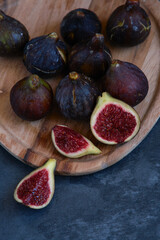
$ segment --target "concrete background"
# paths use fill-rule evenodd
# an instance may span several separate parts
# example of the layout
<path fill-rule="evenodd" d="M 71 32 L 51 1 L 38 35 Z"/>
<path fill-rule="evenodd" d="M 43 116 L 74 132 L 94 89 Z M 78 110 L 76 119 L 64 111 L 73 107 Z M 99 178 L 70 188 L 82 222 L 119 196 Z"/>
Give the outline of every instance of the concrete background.
<path fill-rule="evenodd" d="M 17 203 L 13 198 L 13 193 L 16 186 L 23 177 L 32 171 L 32 168 L 23 164 L 12 156 L 0 146 L 0 167 L 1 171 L 0 178 L 0 240 L 85 240 L 160 240 L 160 119 L 158 122 L 142 143 L 130 154 L 118 163 L 109 168 L 91 175 L 78 177 L 70 177 L 56 176 L 56 188 L 54 198 L 48 206 L 41 210 L 34 210 Z"/>

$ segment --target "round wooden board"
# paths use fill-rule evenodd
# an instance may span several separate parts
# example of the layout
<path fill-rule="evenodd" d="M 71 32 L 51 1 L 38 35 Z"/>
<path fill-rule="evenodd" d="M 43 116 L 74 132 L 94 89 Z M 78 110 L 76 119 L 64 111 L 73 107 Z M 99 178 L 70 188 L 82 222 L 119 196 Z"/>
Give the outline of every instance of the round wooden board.
<path fill-rule="evenodd" d="M 111 51 L 114 58 L 134 63 L 144 71 L 149 81 L 149 91 L 145 100 L 136 107 L 141 119 L 141 127 L 139 132 L 134 139 L 127 143 L 115 146 L 110 146 L 99 143 L 92 135 L 90 129 L 89 122 L 80 122 L 67 120 L 58 112 L 57 108 L 53 108 L 52 113 L 44 119 L 34 122 L 23 121 L 16 116 L 12 110 L 9 101 L 10 90 L 14 83 L 29 74 L 23 64 L 21 58 L 7 59 L 0 58 L 0 142 L 7 150 L 17 158 L 25 163 L 36 167 L 40 166 L 49 158 L 53 158 L 57 159 L 57 166 L 56 170 L 58 174 L 69 175 L 80 175 L 92 173 L 103 169 L 116 163 L 134 149 L 144 138 L 155 124 L 160 114 L 160 109 L 159 105 L 160 99 L 160 11 L 160 2 L 157 0 L 145 0 L 140 2 L 149 14 L 152 24 L 151 32 L 147 40 L 138 46 L 130 48 L 114 48 L 110 46 Z M 21 1 L 15 0 L 10 0 L 6 1 L 0 0 L 0 8 L 8 14 L 24 23 L 28 30 L 31 38 L 55 31 L 59 34 L 59 29 L 60 23 L 64 15 L 71 10 L 80 7 L 89 9 L 96 12 L 102 23 L 104 32 L 106 22 L 112 11 L 119 5 L 123 4 L 126 0 L 103 0 L 99 1 L 95 0 L 39 0 L 25 0 Z M 83 157 L 79 159 L 69 159 L 62 156 L 57 152 L 52 143 L 51 138 L 51 129 L 56 124 L 64 124 L 78 131 L 87 137 L 98 147 L 102 150 L 102 154 L 98 155 L 91 155 Z M 48 80 L 54 91 L 61 77 L 52 79 Z"/>

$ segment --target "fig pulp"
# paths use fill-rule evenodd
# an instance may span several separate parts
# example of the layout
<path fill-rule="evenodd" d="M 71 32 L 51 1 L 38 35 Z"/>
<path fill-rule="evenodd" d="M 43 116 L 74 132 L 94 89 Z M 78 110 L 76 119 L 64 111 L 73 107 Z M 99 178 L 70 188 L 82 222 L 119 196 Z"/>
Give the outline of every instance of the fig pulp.
<path fill-rule="evenodd" d="M 34 74 L 36 74 L 42 77 L 47 78 L 53 77 L 56 73 L 60 73 L 61 72 L 65 69 L 66 65 L 67 49 L 65 43 L 60 40 L 59 41 L 58 35 L 54 32 L 47 35 L 38 37 L 31 40 L 26 44 L 24 51 L 24 63 L 28 71 Z"/>
<path fill-rule="evenodd" d="M 92 142 L 79 133 L 71 129 L 66 126 L 60 125 L 55 125 L 52 130 L 52 140 L 55 147 L 62 155 L 72 158 L 77 158 L 90 154 L 98 154 L 102 152 L 98 149 L 98 148 L 94 146 Z"/>
<path fill-rule="evenodd" d="M 100 94 L 100 93 L 99 89 L 95 86 L 91 79 L 82 74 L 78 74 L 77 72 L 71 72 L 71 73 L 61 80 L 58 85 L 56 91 L 56 100 L 60 110 L 63 115 L 67 118 L 80 120 L 81 119 L 88 119 L 90 116 L 96 103 L 97 98 Z"/>
<path fill-rule="evenodd" d="M 104 83 L 105 91 L 106 91 L 114 97 L 119 99 L 123 101 L 132 106 L 136 106 L 138 104 L 144 99 L 148 92 L 148 81 L 144 73 L 135 65 L 131 63 L 118 60 L 113 60 L 111 65 L 104 78 Z"/>
<path fill-rule="evenodd" d="M 29 41 L 29 37 L 28 32 L 24 25 L 22 23 L 15 19 L 7 15 L 1 10 L 0 11 L 0 56 L 13 56 L 22 54 L 25 44 Z"/>
<path fill-rule="evenodd" d="M 52 107 L 53 99 L 53 94 L 52 89 L 48 83 L 36 75 L 31 75 L 30 77 L 26 77 L 23 79 L 17 82 L 12 88 L 10 94 L 10 102 L 13 109 L 16 114 L 21 118 L 25 120 L 32 121 L 41 119 L 49 113 Z"/>
<path fill-rule="evenodd" d="M 96 33 L 100 33 L 101 31 L 101 24 L 96 14 L 93 12 L 87 9 L 79 8 L 80 9 L 75 9 L 68 13 L 63 19 L 61 23 L 60 28 L 61 34 L 65 42 L 69 44 L 70 45 L 74 45 L 74 44 L 83 40 L 85 40 L 93 36 L 95 32 Z"/>
<path fill-rule="evenodd" d="M 97 34 L 97 33 L 86 43 L 87 42 L 82 42 L 77 44 L 73 46 L 69 55 L 69 67 L 70 71 L 76 71 L 80 73 L 84 73 L 87 76 L 94 78 L 99 78 L 104 75 L 111 63 L 111 54 L 109 49 L 105 46 L 104 41 L 104 36 L 101 34 Z"/>
<path fill-rule="evenodd" d="M 97 105 L 96 106 L 91 116 L 90 124 L 93 135 L 101 142 L 107 144 L 114 144 L 126 142 L 132 139 L 137 133 L 139 129 L 140 125 L 140 120 L 138 115 L 134 109 L 125 103 L 110 96 L 108 93 L 104 92 L 98 99 Z"/>
<path fill-rule="evenodd" d="M 43 166 L 35 170 L 28 175 L 20 181 L 20 182 L 17 186 L 14 193 L 14 197 L 16 201 L 34 209 L 38 209 L 46 207 L 50 202 L 53 196 L 55 188 L 55 184 L 54 173 L 56 165 L 56 160 L 54 159 L 49 159 Z"/>
<path fill-rule="evenodd" d="M 119 6 L 111 15 L 107 23 L 106 29 L 106 33 L 109 41 L 114 44 L 116 44 L 122 46 L 134 46 L 142 42 L 146 39 L 150 32 L 151 27 L 151 23 L 149 18 L 147 14 L 144 9 L 140 7 L 139 0 L 127 0 L 125 5 Z"/>

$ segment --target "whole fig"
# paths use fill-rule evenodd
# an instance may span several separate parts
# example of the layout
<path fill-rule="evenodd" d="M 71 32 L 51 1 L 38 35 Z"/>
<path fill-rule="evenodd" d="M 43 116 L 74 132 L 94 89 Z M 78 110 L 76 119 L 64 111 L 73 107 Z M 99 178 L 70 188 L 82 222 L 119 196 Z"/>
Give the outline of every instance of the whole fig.
<path fill-rule="evenodd" d="M 22 54 L 23 52 L 24 47 L 29 40 L 29 37 L 28 32 L 24 25 L 22 23 L 15 19 L 7 15 L 1 10 L 0 11 L 0 56 L 4 57 L 7 56 L 13 56 Z"/>
<path fill-rule="evenodd" d="M 121 100 L 132 106 L 135 106 L 141 102 L 145 97 L 147 95 L 149 86 L 148 85 L 148 81 L 144 73 L 135 65 L 131 63 L 118 60 L 113 60 L 111 65 L 104 78 L 105 91 L 112 95 L 111 96 Z"/>
<path fill-rule="evenodd" d="M 24 63 L 28 71 L 34 74 L 36 74 L 42 77 L 47 78 L 54 76 L 56 73 L 60 73 L 61 72 L 65 69 L 66 65 L 67 57 L 67 49 L 65 43 L 59 39 L 57 34 L 54 31 L 53 33 L 35 38 L 29 41 L 26 45 L 24 51 Z"/>
<path fill-rule="evenodd" d="M 17 82 L 12 88 L 10 94 L 10 102 L 13 109 L 16 114 L 21 118 L 25 120 L 32 121 L 41 119 L 49 113 L 52 107 L 53 99 L 53 94 L 52 89 L 48 83 L 36 75 L 31 75 L 30 77 L 26 77 L 23 79 Z"/>
<path fill-rule="evenodd" d="M 61 23 L 60 28 L 61 34 L 64 40 L 67 44 L 72 45 L 85 39 L 87 39 L 91 37 L 96 33 L 100 33 L 101 31 L 101 23 L 96 14 L 88 9 L 79 8 L 71 11 L 64 17 Z"/>
<path fill-rule="evenodd" d="M 56 91 L 56 100 L 62 114 L 67 118 L 80 120 L 81 119 L 88 119 L 90 116 L 96 103 L 97 98 L 100 94 L 100 90 L 96 87 L 91 79 L 82 74 L 78 74 L 77 72 L 71 72 L 71 73 L 61 80 L 58 85 Z"/>
<path fill-rule="evenodd" d="M 127 0 L 125 5 L 120 6 L 116 9 L 114 11 L 111 15 L 107 23 L 106 29 L 106 33 L 109 41 L 114 44 L 116 44 L 122 46 L 134 46 L 142 42 L 146 39 L 150 32 L 151 27 L 151 23 L 149 18 L 147 14 L 144 9 L 140 7 L 139 0 Z"/>
<path fill-rule="evenodd" d="M 109 49 L 105 46 L 104 41 L 104 36 L 101 34 L 96 33 L 87 43 L 85 42 L 77 43 L 77 44 L 73 46 L 69 55 L 69 67 L 70 71 L 75 71 L 80 73 L 84 73 L 87 76 L 94 78 L 99 78 L 104 75 L 111 63 L 111 53 Z"/>

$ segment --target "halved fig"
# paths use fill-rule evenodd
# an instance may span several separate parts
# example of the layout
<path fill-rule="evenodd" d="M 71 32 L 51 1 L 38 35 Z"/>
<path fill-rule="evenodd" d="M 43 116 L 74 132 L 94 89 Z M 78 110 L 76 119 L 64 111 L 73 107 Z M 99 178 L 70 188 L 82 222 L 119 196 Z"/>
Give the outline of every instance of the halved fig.
<path fill-rule="evenodd" d="M 138 133 L 140 126 L 140 119 L 137 113 L 132 107 L 125 103 L 119 100 L 112 97 L 106 92 L 104 92 L 98 99 L 97 105 L 96 106 L 91 116 L 90 124 L 93 135 L 101 142 L 105 144 L 114 144 L 126 142 L 130 140 Z"/>
<path fill-rule="evenodd" d="M 77 158 L 81 157 L 85 155 L 92 154 L 99 154 L 102 152 L 95 146 L 94 146 L 92 142 L 85 137 L 79 133 L 73 130 L 66 126 L 62 125 L 55 125 L 52 130 L 52 140 L 55 147 L 62 155 L 72 158 Z"/>
<path fill-rule="evenodd" d="M 43 166 L 33 171 L 28 175 L 20 181 L 20 182 L 17 186 L 14 193 L 14 197 L 16 201 L 34 209 L 38 209 L 46 207 L 48 205 L 52 198 L 54 193 L 55 187 L 54 173 L 56 165 L 56 160 L 54 159 L 49 159 Z"/>

